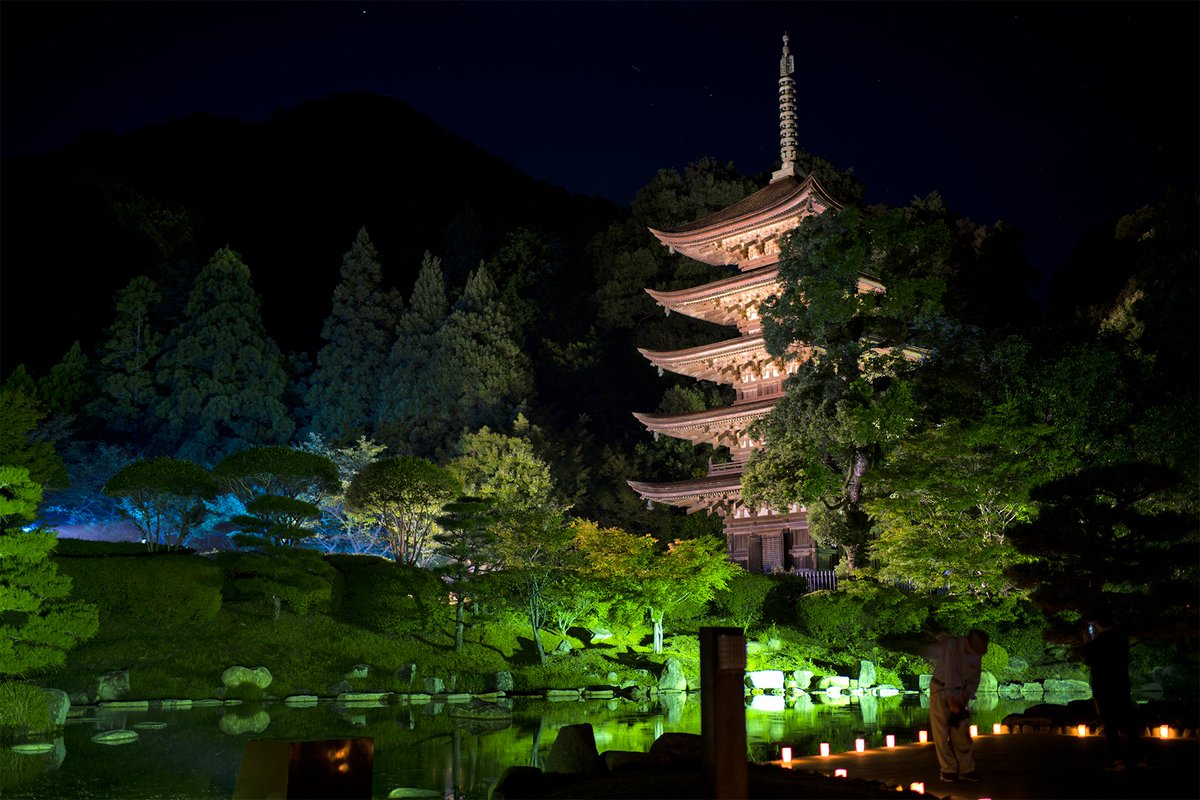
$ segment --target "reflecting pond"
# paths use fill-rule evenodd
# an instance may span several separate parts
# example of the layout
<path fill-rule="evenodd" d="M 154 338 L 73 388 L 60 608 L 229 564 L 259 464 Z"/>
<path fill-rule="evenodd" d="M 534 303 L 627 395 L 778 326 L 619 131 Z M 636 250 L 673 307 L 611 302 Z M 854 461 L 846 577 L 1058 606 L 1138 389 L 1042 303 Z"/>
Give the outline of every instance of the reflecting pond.
<path fill-rule="evenodd" d="M 245 743 L 253 739 L 302 739 L 367 736 L 375 739 L 374 795 L 382 798 L 399 787 L 414 790 L 408 796 L 482 799 L 507 766 L 541 765 L 562 726 L 586 722 L 593 724 L 599 750 L 645 751 L 662 732 L 700 733 L 699 694 L 667 696 L 653 702 L 637 703 L 622 699 L 563 702 L 513 698 L 489 709 L 490 714 L 439 703 L 348 708 L 325 702 L 303 709 L 277 703 L 136 712 L 88 709 L 83 717 L 70 719 L 52 753 L 21 756 L 6 746 L 0 754 L 0 796 L 7 798 L 228 798 L 232 795 Z M 830 742 L 834 751 L 852 749 L 855 736 L 866 737 L 869 747 L 882 746 L 885 734 L 895 733 L 899 742 L 915 741 L 917 728 L 927 727 L 927 699 L 920 696 L 832 698 L 837 706 L 803 694 L 799 699 L 760 696 L 746 709 L 750 754 L 757 760 L 776 758 L 780 745 L 790 745 L 797 756 L 817 753 L 819 742 Z M 989 699 L 975 708 L 974 719 L 985 732 L 1008 712 L 1024 710 L 1024 702 Z M 137 730 L 138 740 L 118 747 L 92 742 L 94 734 L 115 729 Z"/>

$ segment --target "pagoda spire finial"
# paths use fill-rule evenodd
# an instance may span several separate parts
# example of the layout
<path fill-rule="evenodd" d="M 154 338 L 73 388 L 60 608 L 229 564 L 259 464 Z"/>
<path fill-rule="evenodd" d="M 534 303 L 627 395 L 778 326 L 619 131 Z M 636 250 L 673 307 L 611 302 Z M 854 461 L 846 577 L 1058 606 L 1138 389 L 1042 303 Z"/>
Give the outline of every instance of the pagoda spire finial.
<path fill-rule="evenodd" d="M 772 174 L 772 182 L 796 175 L 796 163 L 798 144 L 796 125 L 797 110 L 796 103 L 796 86 L 794 76 L 794 58 L 789 49 L 789 37 L 785 31 L 783 38 L 783 46 L 780 61 L 779 94 L 780 122 L 780 145 L 781 169 Z"/>

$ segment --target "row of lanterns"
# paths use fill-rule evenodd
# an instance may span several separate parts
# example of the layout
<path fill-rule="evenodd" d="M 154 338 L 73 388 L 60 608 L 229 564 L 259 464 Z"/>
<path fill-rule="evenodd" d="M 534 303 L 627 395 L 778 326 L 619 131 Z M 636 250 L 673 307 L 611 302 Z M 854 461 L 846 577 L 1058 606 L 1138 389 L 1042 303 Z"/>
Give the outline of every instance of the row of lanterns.
<path fill-rule="evenodd" d="M 1161 725 L 1153 731 L 1160 739 L 1167 739 L 1171 737 L 1171 731 L 1168 725 Z M 793 753 L 791 747 L 782 747 L 780 752 L 782 762 L 789 765 L 792 761 Z M 864 753 L 866 749 L 866 740 L 862 738 L 855 738 L 855 752 Z M 823 741 L 819 746 L 820 757 L 829 757 L 831 753 L 829 743 Z M 892 749 L 896 746 L 895 734 L 886 734 L 885 739 L 885 748 Z M 911 791 L 923 794 L 925 790 L 924 782 L 913 782 L 909 787 Z M 1081 724 L 1076 727 L 1076 736 L 1085 737 L 1089 735 L 1088 725 Z M 992 733 L 998 735 L 1008 732 L 1007 727 L 995 722 L 992 727 Z M 928 730 L 918 730 L 918 743 L 923 744 L 928 743 Z M 844 768 L 836 768 L 834 772 L 834 777 L 848 778 L 848 771 Z M 969 725 L 969 735 L 973 738 L 979 735 L 978 725 Z"/>

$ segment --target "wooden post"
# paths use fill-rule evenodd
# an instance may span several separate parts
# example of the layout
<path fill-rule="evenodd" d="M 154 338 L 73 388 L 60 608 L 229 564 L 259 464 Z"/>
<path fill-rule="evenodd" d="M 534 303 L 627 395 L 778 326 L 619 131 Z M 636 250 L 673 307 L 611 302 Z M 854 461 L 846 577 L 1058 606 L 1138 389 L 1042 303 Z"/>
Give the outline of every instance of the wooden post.
<path fill-rule="evenodd" d="M 748 761 L 744 695 L 744 684 L 746 661 L 746 642 L 743 629 L 734 627 L 705 627 L 700 629 L 701 725 L 707 782 L 715 800 L 746 800 L 748 796 Z"/>

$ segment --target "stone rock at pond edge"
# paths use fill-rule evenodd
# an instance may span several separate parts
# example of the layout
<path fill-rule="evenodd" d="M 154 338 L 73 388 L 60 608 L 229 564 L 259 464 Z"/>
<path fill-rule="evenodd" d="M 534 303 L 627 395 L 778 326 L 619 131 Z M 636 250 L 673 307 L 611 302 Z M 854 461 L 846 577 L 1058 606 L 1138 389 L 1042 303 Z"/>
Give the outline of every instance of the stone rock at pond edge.
<path fill-rule="evenodd" d="M 781 692 L 784 688 L 784 674 L 782 670 L 758 670 L 745 673 L 745 680 L 751 688 L 760 689 L 766 691 L 776 691 Z"/>
<path fill-rule="evenodd" d="M 394 671 L 394 678 L 398 681 L 405 682 L 410 689 L 416 676 L 417 664 L 409 662 L 403 665 Z"/>
<path fill-rule="evenodd" d="M 672 761 L 690 762 L 699 764 L 703 763 L 704 753 L 703 737 L 697 734 L 670 732 L 659 736 L 650 747 L 649 752 L 653 754 L 662 754 L 670 757 Z"/>
<path fill-rule="evenodd" d="M 884 684 L 877 687 L 875 693 L 880 698 L 896 696 L 900 694 L 901 690 L 897 687 Z"/>
<path fill-rule="evenodd" d="M 164 729 L 168 726 L 165 722 L 148 720 L 135 723 L 132 728 L 139 730 L 159 730 Z"/>
<path fill-rule="evenodd" d="M 1041 698 L 1044 692 L 1042 684 L 1035 682 L 1027 682 L 1022 685 L 1022 696 L 1026 698 Z"/>
<path fill-rule="evenodd" d="M 877 679 L 877 672 L 876 667 L 871 660 L 861 659 L 860 662 L 857 680 L 859 688 L 867 689 L 873 686 Z"/>
<path fill-rule="evenodd" d="M 99 733 L 91 737 L 91 741 L 101 744 L 110 745 L 118 745 L 130 743 L 136 741 L 139 737 L 138 733 L 133 730 L 112 730 Z"/>
<path fill-rule="evenodd" d="M 918 674 L 918 686 L 920 692 L 929 693 L 931 683 L 933 678 L 932 674 Z"/>
<path fill-rule="evenodd" d="M 347 680 L 365 679 L 369 677 L 371 669 L 369 665 L 365 664 L 356 664 L 343 676 Z"/>
<path fill-rule="evenodd" d="M 596 745 L 592 724 L 584 723 L 562 727 L 551 748 L 545 763 L 546 773 L 588 774 L 600 771 L 602 765 Z"/>
<path fill-rule="evenodd" d="M 832 675 L 828 675 L 820 678 L 817 685 L 818 690 L 823 691 L 827 691 L 831 689 L 846 690 L 850 689 L 850 678 L 844 676 Z M 833 695 L 837 692 L 829 692 Z"/>
<path fill-rule="evenodd" d="M 1055 679 L 1049 678 L 1043 681 L 1043 687 L 1045 694 L 1078 696 L 1091 697 L 1091 687 L 1087 681 L 1068 679 Z"/>
<path fill-rule="evenodd" d="M 977 689 L 977 695 L 982 694 L 996 694 L 998 689 L 998 680 L 994 674 L 986 670 L 981 672 L 979 685 Z"/>
<path fill-rule="evenodd" d="M 284 698 L 284 704 L 297 707 L 308 706 L 313 706 L 318 704 L 319 698 L 315 695 L 292 695 Z"/>
<path fill-rule="evenodd" d="M 445 685 L 442 678 L 434 676 L 430 676 L 425 678 L 423 682 L 424 690 L 429 694 L 441 694 L 445 692 Z"/>
<path fill-rule="evenodd" d="M 440 798 L 444 796 L 443 792 L 425 789 L 406 787 L 400 787 L 390 791 L 386 797 L 390 800 L 394 800 L 398 798 Z"/>
<path fill-rule="evenodd" d="M 250 716 L 243 716 L 236 713 L 230 712 L 221 717 L 219 724 L 220 729 L 225 733 L 231 735 L 238 735 L 246 733 L 260 733 L 268 727 L 271 721 L 269 715 L 266 711 L 260 710 Z"/>
<path fill-rule="evenodd" d="M 354 689 L 353 685 L 344 680 L 332 685 L 328 688 L 327 693 L 331 695 L 338 695 L 349 692 L 352 692 Z"/>
<path fill-rule="evenodd" d="M 72 705 L 88 705 L 92 700 L 86 692 L 78 692 L 68 695 Z"/>
<path fill-rule="evenodd" d="M 100 675 L 97 680 L 96 697 L 98 701 L 109 701 L 122 699 L 129 693 L 130 687 L 129 670 L 116 670 Z"/>
<path fill-rule="evenodd" d="M 686 691 L 688 686 L 687 681 L 682 668 L 682 664 L 676 658 L 668 658 L 665 663 L 664 668 L 658 679 L 658 688 L 660 692 Z"/>
<path fill-rule="evenodd" d="M 264 689 L 272 683 L 272 676 L 269 670 L 265 667 L 249 668 L 241 666 L 231 666 L 224 671 L 221 676 L 222 684 L 229 689 L 248 685 Z"/>
<path fill-rule="evenodd" d="M 42 692 L 46 697 L 50 723 L 53 728 L 60 728 L 64 725 L 72 703 L 66 692 L 57 689 L 43 688 Z"/>
<path fill-rule="evenodd" d="M 796 670 L 792 672 L 792 677 L 796 684 L 796 688 L 802 691 L 807 691 L 815 674 L 810 670 L 805 669 L 803 670 Z"/>
<path fill-rule="evenodd" d="M 513 690 L 515 686 L 511 672 L 505 671 L 494 673 L 492 684 L 493 691 L 504 692 L 508 692 Z"/>

